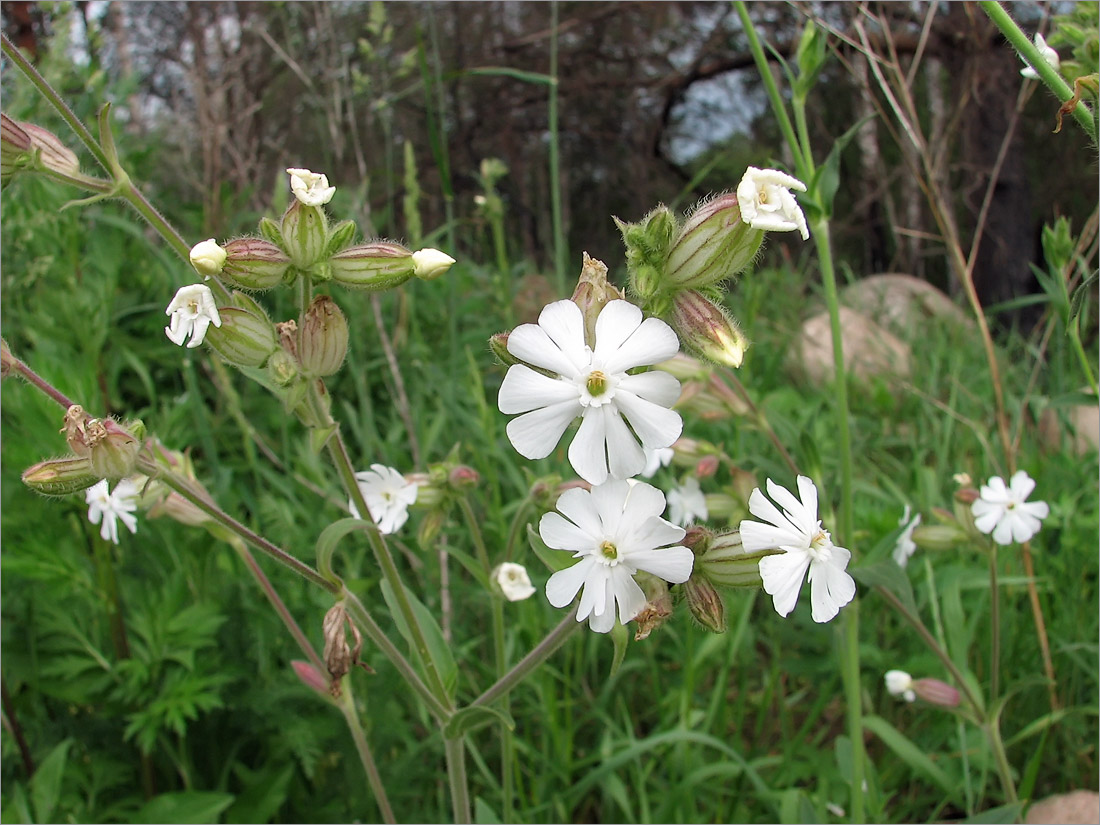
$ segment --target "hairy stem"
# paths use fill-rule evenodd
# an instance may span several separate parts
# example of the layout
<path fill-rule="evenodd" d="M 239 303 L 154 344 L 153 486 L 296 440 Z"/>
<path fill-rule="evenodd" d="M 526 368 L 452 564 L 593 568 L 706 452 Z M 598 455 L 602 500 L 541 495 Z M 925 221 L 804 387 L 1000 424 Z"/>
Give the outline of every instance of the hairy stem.
<path fill-rule="evenodd" d="M 576 620 L 577 610 L 575 606 L 551 632 L 518 663 L 514 666 L 495 683 L 472 702 L 469 706 L 487 705 L 506 695 L 531 672 L 540 665 L 562 646 L 572 633 L 583 625 Z"/>

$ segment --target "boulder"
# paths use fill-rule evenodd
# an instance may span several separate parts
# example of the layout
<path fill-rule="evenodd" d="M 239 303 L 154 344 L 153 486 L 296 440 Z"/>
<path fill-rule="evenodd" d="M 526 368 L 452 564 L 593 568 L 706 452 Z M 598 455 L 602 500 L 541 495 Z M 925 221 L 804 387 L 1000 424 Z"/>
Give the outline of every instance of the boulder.
<path fill-rule="evenodd" d="M 1093 403 L 1058 407 L 1048 406 L 1042 410 L 1039 420 L 1039 435 L 1041 443 L 1048 450 L 1057 451 L 1063 449 L 1063 424 L 1067 432 L 1069 444 L 1065 446 L 1073 455 L 1082 456 L 1097 451 L 1100 446 L 1100 405 Z"/>
<path fill-rule="evenodd" d="M 1029 825 L 1042 825 L 1058 823 L 1065 825 L 1085 825 L 1089 823 L 1100 825 L 1100 795 L 1094 791 L 1076 791 L 1068 793 L 1050 796 L 1033 804 L 1028 811 L 1025 821 Z"/>
<path fill-rule="evenodd" d="M 840 316 L 845 369 L 864 383 L 875 376 L 895 376 L 907 379 L 910 374 L 910 347 L 864 315 L 841 305 Z M 834 373 L 831 330 L 828 312 L 823 312 L 804 321 L 792 352 L 798 366 L 808 379 L 816 384 L 833 379 Z"/>
<path fill-rule="evenodd" d="M 969 314 L 933 285 L 916 277 L 904 274 L 889 273 L 872 275 L 850 284 L 840 292 L 840 302 L 885 327 L 890 331 L 909 340 L 920 334 L 920 330 L 930 320 L 943 320 L 965 328 L 972 328 L 974 323 Z"/>

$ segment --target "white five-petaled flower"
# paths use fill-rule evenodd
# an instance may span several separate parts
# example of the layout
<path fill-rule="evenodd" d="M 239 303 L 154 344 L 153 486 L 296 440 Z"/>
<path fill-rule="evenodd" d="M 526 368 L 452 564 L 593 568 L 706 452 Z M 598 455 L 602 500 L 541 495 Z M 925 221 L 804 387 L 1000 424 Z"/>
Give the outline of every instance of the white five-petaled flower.
<path fill-rule="evenodd" d="M 554 607 L 566 607 L 583 587 L 577 615 L 578 622 L 588 618 L 592 630 L 602 633 L 610 631 L 617 615 L 622 625 L 633 619 L 646 604 L 646 595 L 633 578 L 638 571 L 644 571 L 672 583 L 684 583 L 691 575 L 695 556 L 690 549 L 676 544 L 684 537 L 685 531 L 662 518 L 666 500 L 659 490 L 642 482 L 629 483 L 624 480 L 611 480 L 588 491 L 580 488 L 567 489 L 559 498 L 556 506 L 560 513 L 546 513 L 538 528 L 543 541 L 550 547 L 572 552 L 578 563 L 552 574 L 546 585 L 547 598 Z"/>
<path fill-rule="evenodd" d="M 398 470 L 376 463 L 371 465 L 371 470 L 354 473 L 357 484 L 366 503 L 371 517 L 375 522 L 382 533 L 392 534 L 402 527 L 408 518 L 408 507 L 416 502 L 418 491 L 418 484 L 408 481 Z M 363 518 L 353 500 L 349 500 L 349 507 L 354 518 Z"/>
<path fill-rule="evenodd" d="M 219 328 L 223 324 L 211 290 L 203 284 L 193 284 L 179 289 L 166 310 L 166 314 L 171 316 L 169 325 L 165 331 L 170 340 L 178 346 L 182 346 L 187 337 L 192 336 L 187 348 L 195 348 L 202 343 L 210 323 Z"/>
<path fill-rule="evenodd" d="M 646 478 L 651 478 L 661 467 L 668 466 L 674 456 L 674 450 L 670 447 L 651 449 L 643 447 L 646 460 L 645 466 L 641 472 L 641 475 Z"/>
<path fill-rule="evenodd" d="M 286 171 L 290 177 L 291 189 L 298 201 L 307 206 L 320 207 L 330 202 L 336 190 L 335 186 L 330 186 L 326 175 L 315 173 L 303 168 L 287 168 Z"/>
<path fill-rule="evenodd" d="M 1047 44 L 1043 35 L 1037 32 L 1034 37 L 1034 44 L 1036 48 L 1040 53 L 1045 62 L 1053 68 L 1055 72 L 1059 72 L 1061 67 L 1060 58 L 1057 52 Z M 1039 73 L 1031 66 L 1029 65 L 1019 71 L 1023 77 L 1031 79 L 1039 79 Z M 1027 61 L 1021 54 L 1021 59 Z"/>
<path fill-rule="evenodd" d="M 108 481 L 103 479 L 85 491 L 86 502 L 89 506 L 88 519 L 93 524 L 101 524 L 100 534 L 103 539 L 119 544 L 118 523 L 120 519 L 132 534 L 137 532 L 137 519 L 132 513 L 137 509 L 138 488 L 130 479 L 122 479 L 116 485 L 114 491 L 110 491 Z"/>
<path fill-rule="evenodd" d="M 805 192 L 807 187 L 798 179 L 777 170 L 756 168 L 749 166 L 738 185 L 736 193 L 742 221 L 757 229 L 765 231 L 798 231 L 804 241 L 809 238 L 809 232 L 804 215 L 790 190 Z"/>
<path fill-rule="evenodd" d="M 695 521 L 704 521 L 709 517 L 704 495 L 700 487 L 699 481 L 693 476 L 689 476 L 682 485 L 675 487 L 669 491 L 667 495 L 669 518 L 672 522 L 684 527 Z"/>
<path fill-rule="evenodd" d="M 1049 507 L 1044 501 L 1030 502 L 1025 501 L 1037 485 L 1024 470 L 1020 470 L 1013 475 L 1008 487 L 1000 476 L 994 476 L 980 488 L 980 497 L 973 502 L 972 509 L 977 529 L 984 534 L 992 534 L 993 541 L 1002 545 L 1027 541 L 1041 529 L 1041 520 L 1049 516 Z"/>
<path fill-rule="evenodd" d="M 643 448 L 668 448 L 682 433 L 681 416 L 670 408 L 679 398 L 680 383 L 662 370 L 629 375 L 627 370 L 668 360 L 678 351 L 679 341 L 670 327 L 658 318 L 643 319 L 641 309 L 624 300 L 614 300 L 605 305 L 596 321 L 594 350 L 586 344 L 581 310 L 570 300 L 561 300 L 544 307 L 536 324 L 522 324 L 508 335 L 508 352 L 526 363 L 510 366 L 498 394 L 498 408 L 505 414 L 521 413 L 506 426 L 509 439 L 520 454 L 529 459 L 545 458 L 555 448 L 570 423 L 579 416 L 582 421 L 567 453 L 574 470 L 585 480 L 598 486 L 610 476 L 622 480 L 637 475 L 647 464 Z M 553 373 L 548 376 L 525 364 Z"/>
<path fill-rule="evenodd" d="M 775 609 L 782 616 L 787 616 L 794 608 L 804 578 L 808 578 L 811 585 L 812 619 L 818 623 L 830 621 L 855 596 L 855 582 L 845 569 L 851 556 L 849 550 L 835 545 L 818 519 L 818 500 L 816 487 L 811 479 L 798 475 L 797 482 L 800 500 L 785 488 L 767 480 L 768 493 L 784 510 L 777 508 L 757 487 L 750 496 L 749 509 L 752 514 L 765 520 L 767 524 L 746 520 L 740 522 L 740 535 L 744 551 L 751 552 L 770 549 L 783 550 L 780 554 L 766 556 L 760 560 L 759 569 L 765 591 L 772 596 Z"/>
<path fill-rule="evenodd" d="M 884 678 L 885 683 L 888 693 L 893 696 L 899 696 L 908 702 L 915 702 L 916 696 L 913 687 L 914 682 L 910 674 L 904 671 L 898 670 L 890 670 L 885 673 Z"/>
<path fill-rule="evenodd" d="M 492 580 L 499 589 L 504 598 L 511 602 L 514 602 L 527 599 L 536 592 L 523 565 L 511 562 L 505 562 L 496 567 L 492 573 Z"/>
<path fill-rule="evenodd" d="M 907 566 L 908 561 L 918 547 L 912 540 L 912 533 L 921 522 L 921 514 L 919 513 L 910 520 L 910 506 L 906 504 L 902 517 L 899 521 L 899 526 L 905 525 L 904 529 L 898 538 L 893 553 L 893 558 L 898 565 L 903 568 Z"/>

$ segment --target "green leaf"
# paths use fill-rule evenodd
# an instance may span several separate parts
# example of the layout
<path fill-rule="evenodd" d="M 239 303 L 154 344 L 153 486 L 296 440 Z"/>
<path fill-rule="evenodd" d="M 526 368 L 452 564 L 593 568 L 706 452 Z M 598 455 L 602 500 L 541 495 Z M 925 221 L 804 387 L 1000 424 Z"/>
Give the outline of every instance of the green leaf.
<path fill-rule="evenodd" d="M 565 551 L 553 550 L 544 543 L 536 530 L 529 523 L 526 528 L 529 544 L 535 554 L 552 573 L 570 567 L 574 562 L 572 556 Z"/>
<path fill-rule="evenodd" d="M 797 823 L 817 823 L 821 821 L 817 811 L 806 794 L 801 789 L 788 789 L 781 793 L 779 821 L 785 825 L 797 825 Z"/>
<path fill-rule="evenodd" d="M 624 661 L 629 640 L 629 633 L 626 627 L 616 620 L 615 624 L 609 634 L 613 640 L 614 646 L 614 656 L 609 675 L 609 678 L 613 678 L 616 674 Z"/>
<path fill-rule="evenodd" d="M 479 67 L 465 70 L 462 74 L 478 76 L 503 76 L 538 85 L 555 85 L 557 81 L 553 76 L 545 74 L 515 69 L 507 67 Z"/>
<path fill-rule="evenodd" d="M 1016 822 L 1020 821 L 1024 802 L 1016 802 L 978 813 L 970 817 L 960 821 L 960 825 L 968 823 L 981 824 L 987 823 L 991 825 L 995 823 Z"/>
<path fill-rule="evenodd" d="M 339 541 L 348 534 L 356 530 L 367 530 L 374 529 L 374 525 L 370 522 L 360 519 L 350 517 L 336 521 L 324 529 L 318 538 L 315 548 L 318 569 L 325 578 L 338 585 L 343 585 L 342 579 L 332 571 L 332 557 Z"/>
<path fill-rule="evenodd" d="M 859 120 L 835 141 L 826 159 L 816 172 L 809 193 L 826 218 L 831 217 L 834 198 L 839 187 L 839 169 L 840 157 L 843 151 L 862 126 L 874 116 L 868 116 Z"/>
<path fill-rule="evenodd" d="M 31 801 L 35 812 L 35 822 L 49 822 L 60 797 L 62 778 L 67 761 L 68 750 L 74 740 L 70 738 L 64 740 L 54 747 L 48 755 L 39 764 L 29 784 Z"/>
<path fill-rule="evenodd" d="M 450 647 L 444 639 L 442 632 L 434 617 L 428 610 L 406 587 L 404 592 L 411 604 L 415 617 L 423 632 L 430 657 L 442 681 L 448 696 L 454 697 L 457 686 L 458 669 Z M 415 654 L 411 633 L 396 598 L 395 594 L 388 581 L 382 580 L 381 585 L 384 599 L 401 634 Z"/>
<path fill-rule="evenodd" d="M 480 796 L 475 798 L 474 811 L 474 822 L 478 825 L 501 825 L 501 819 L 494 809 L 484 800 Z"/>
<path fill-rule="evenodd" d="M 480 705 L 461 708 L 454 713 L 443 729 L 443 736 L 448 739 L 455 739 L 487 725 L 500 722 L 510 731 L 515 730 L 515 723 L 511 715 L 499 707 L 484 705 Z"/>
<path fill-rule="evenodd" d="M 874 714 L 863 717 L 863 727 L 878 736 L 897 756 L 914 770 L 931 780 L 946 794 L 955 795 L 955 784 L 945 771 L 936 765 L 920 748 L 884 719 Z"/>
<path fill-rule="evenodd" d="M 217 821 L 221 812 L 233 803 L 234 796 L 227 793 L 196 791 L 182 791 L 162 794 L 153 798 L 136 812 L 129 821 L 133 823 L 208 823 Z"/>
<path fill-rule="evenodd" d="M 869 587 L 880 586 L 894 594 L 906 609 L 915 617 L 920 617 L 915 601 L 911 585 L 907 575 L 892 558 L 888 558 L 875 564 L 850 569 L 852 576 L 863 585 Z"/>
<path fill-rule="evenodd" d="M 235 768 L 245 788 L 227 810 L 224 818 L 227 823 L 256 823 L 272 821 L 280 808 L 286 800 L 290 781 L 294 775 L 295 765 L 291 763 L 280 767 L 276 766 L 260 771 L 252 772 L 240 765 Z"/>

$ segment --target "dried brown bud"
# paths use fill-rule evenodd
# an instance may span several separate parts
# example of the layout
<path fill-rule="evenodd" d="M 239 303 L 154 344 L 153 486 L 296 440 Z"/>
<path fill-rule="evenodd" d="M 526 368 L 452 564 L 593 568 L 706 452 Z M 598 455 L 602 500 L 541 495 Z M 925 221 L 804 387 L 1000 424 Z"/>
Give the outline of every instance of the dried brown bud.
<path fill-rule="evenodd" d="M 330 691 L 335 699 L 341 695 L 340 681 L 358 661 L 362 646 L 361 634 L 348 616 L 342 603 L 336 603 L 326 614 L 323 621 L 324 650 L 322 655 L 331 678 Z M 346 636 L 345 623 L 350 629 L 354 643 L 349 647 Z"/>

